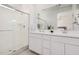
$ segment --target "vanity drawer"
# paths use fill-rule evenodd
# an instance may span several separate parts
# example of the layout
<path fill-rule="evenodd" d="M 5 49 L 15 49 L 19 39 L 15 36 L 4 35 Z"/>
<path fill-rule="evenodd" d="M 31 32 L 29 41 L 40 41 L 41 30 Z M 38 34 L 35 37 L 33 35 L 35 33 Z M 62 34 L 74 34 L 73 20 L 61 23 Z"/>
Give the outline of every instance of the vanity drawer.
<path fill-rule="evenodd" d="M 38 38 L 42 38 L 42 35 L 40 34 L 29 34 L 29 39 L 30 37 L 33 38 L 31 37 Z"/>
<path fill-rule="evenodd" d="M 65 47 L 65 54 L 68 55 L 79 55 L 79 46 L 66 44 Z"/>
<path fill-rule="evenodd" d="M 61 43 L 72 44 L 79 45 L 79 39 L 77 38 L 70 37 L 58 36 L 53 36 L 51 39 L 51 40 L 56 41 Z"/>
<path fill-rule="evenodd" d="M 47 40 L 43 39 L 43 43 L 41 44 L 43 44 L 43 48 L 47 48 L 50 49 L 50 42 L 51 44 L 50 40 Z"/>
<path fill-rule="evenodd" d="M 51 50 L 47 49 L 44 48 L 42 52 L 43 55 L 50 55 L 50 51 Z"/>
<path fill-rule="evenodd" d="M 43 35 L 42 38 L 48 40 L 50 40 L 51 37 L 48 35 Z"/>
<path fill-rule="evenodd" d="M 64 43 L 63 37 L 55 36 L 51 36 L 51 40 L 54 41 L 62 43 Z"/>
<path fill-rule="evenodd" d="M 64 44 L 57 42 L 56 42 L 52 40 L 51 43 L 51 54 L 54 55 L 63 55 L 64 53 Z"/>
<path fill-rule="evenodd" d="M 77 38 L 69 38 L 65 37 L 67 38 L 63 39 L 64 42 L 70 44 L 72 44 L 79 45 L 79 39 Z"/>

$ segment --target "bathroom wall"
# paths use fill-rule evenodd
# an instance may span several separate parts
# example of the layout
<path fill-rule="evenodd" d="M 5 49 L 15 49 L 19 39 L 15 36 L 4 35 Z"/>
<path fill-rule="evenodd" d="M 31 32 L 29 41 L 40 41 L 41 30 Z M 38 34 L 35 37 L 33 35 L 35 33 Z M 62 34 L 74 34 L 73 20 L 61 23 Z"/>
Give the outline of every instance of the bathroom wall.
<path fill-rule="evenodd" d="M 33 12 L 33 4 L 7 4 L 9 5 L 16 9 L 17 9 L 24 12 L 29 13 L 29 14 Z"/>
<path fill-rule="evenodd" d="M 57 4 L 36 4 L 38 12 L 39 11 L 40 11 L 44 9 L 44 10 L 51 7 L 55 6 Z"/>

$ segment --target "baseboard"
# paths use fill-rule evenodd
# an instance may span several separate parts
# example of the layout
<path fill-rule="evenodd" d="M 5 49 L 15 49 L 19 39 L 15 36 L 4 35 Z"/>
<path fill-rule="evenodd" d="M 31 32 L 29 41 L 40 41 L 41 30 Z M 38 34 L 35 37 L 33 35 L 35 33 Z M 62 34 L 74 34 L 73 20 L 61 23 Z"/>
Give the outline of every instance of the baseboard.
<path fill-rule="evenodd" d="M 22 52 L 28 49 L 29 47 L 30 46 L 25 46 L 21 48 L 16 51 L 9 54 L 10 55 L 18 55 Z"/>

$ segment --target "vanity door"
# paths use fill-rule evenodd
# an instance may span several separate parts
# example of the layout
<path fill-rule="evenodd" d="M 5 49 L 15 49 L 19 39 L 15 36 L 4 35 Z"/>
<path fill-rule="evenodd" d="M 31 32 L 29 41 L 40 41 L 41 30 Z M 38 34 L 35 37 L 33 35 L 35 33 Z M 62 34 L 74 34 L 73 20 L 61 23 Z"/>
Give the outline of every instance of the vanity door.
<path fill-rule="evenodd" d="M 43 35 L 42 39 L 43 37 L 42 42 L 42 54 L 45 55 L 50 55 L 50 49 L 51 49 L 50 45 L 51 43 L 50 36 L 46 35 Z"/>
<path fill-rule="evenodd" d="M 52 42 L 51 50 L 51 54 L 54 55 L 64 55 L 64 44 L 57 42 L 53 41 L 55 42 Z"/>
<path fill-rule="evenodd" d="M 42 42 L 41 35 L 36 34 L 32 34 L 29 38 L 29 49 L 39 54 L 43 53 L 42 52 Z"/>
<path fill-rule="evenodd" d="M 66 44 L 65 47 L 65 54 L 68 55 L 79 55 L 79 46 Z"/>
<path fill-rule="evenodd" d="M 57 40 L 61 39 L 62 39 L 62 38 L 54 36 L 51 38 L 51 55 L 64 55 L 64 43 L 62 43 L 56 40 L 55 42 L 55 39 L 59 39 Z"/>

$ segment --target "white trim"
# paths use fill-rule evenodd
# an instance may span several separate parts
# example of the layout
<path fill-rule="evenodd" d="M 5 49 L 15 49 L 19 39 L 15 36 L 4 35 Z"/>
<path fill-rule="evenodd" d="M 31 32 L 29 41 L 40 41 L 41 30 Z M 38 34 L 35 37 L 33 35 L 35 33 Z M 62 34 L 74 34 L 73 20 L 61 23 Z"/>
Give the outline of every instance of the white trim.
<path fill-rule="evenodd" d="M 2 4 L 2 5 L 14 10 L 25 14 L 30 15 L 30 14 L 17 9 L 13 7 L 8 4 Z"/>
<path fill-rule="evenodd" d="M 8 7 L 1 4 L 0 5 L 0 6 L 6 8 L 10 10 L 13 10 L 14 12 L 14 9 Z"/>
<path fill-rule="evenodd" d="M 25 46 L 15 51 L 10 53 L 9 55 L 18 55 L 22 52 L 28 49 L 28 45 L 26 46 Z"/>

